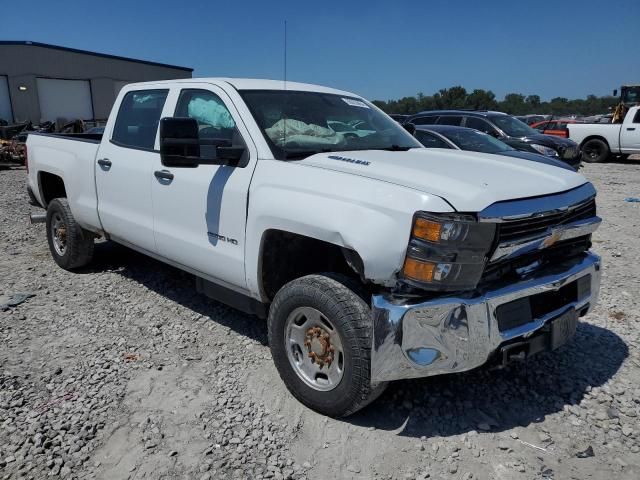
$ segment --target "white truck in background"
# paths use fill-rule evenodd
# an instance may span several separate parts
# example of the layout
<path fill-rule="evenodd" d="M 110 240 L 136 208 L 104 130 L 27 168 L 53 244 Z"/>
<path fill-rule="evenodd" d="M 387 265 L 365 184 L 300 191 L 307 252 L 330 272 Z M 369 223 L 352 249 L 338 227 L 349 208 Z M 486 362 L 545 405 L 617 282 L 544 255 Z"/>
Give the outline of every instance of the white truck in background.
<path fill-rule="evenodd" d="M 632 154 L 640 154 L 640 106 L 630 107 L 622 123 L 610 124 L 589 124 L 571 123 L 567 124 L 570 138 L 580 145 L 584 161 L 593 163 L 606 161 L 612 155 L 619 155 L 625 158 Z"/>
<path fill-rule="evenodd" d="M 596 303 L 600 279 L 600 259 L 589 251 L 591 234 L 598 226 L 594 187 L 578 173 L 535 162 L 473 152 L 423 148 L 407 131 L 365 99 L 351 93 L 313 85 L 263 80 L 212 78 L 130 84 L 121 89 L 102 135 L 28 135 L 28 187 L 47 214 L 31 218 L 44 221 L 52 258 L 64 269 L 79 269 L 91 261 L 96 237 L 105 237 L 194 274 L 197 289 L 211 297 L 268 320 L 269 345 L 280 376 L 293 395 L 310 408 L 330 416 L 347 416 L 375 399 L 389 381 L 466 371 L 489 362 L 503 364 L 561 346 L 573 336 L 578 319 Z"/>

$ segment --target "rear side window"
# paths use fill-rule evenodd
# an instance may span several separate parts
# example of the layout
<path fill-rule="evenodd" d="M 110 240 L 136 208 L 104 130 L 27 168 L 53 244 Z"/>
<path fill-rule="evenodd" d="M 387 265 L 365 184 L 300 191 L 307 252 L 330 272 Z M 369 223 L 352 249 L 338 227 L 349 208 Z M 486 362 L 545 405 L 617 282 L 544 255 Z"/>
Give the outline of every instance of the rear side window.
<path fill-rule="evenodd" d="M 460 116 L 443 116 L 439 118 L 438 124 L 443 125 L 445 125 L 460 126 L 462 121 L 462 117 Z"/>
<path fill-rule="evenodd" d="M 633 123 L 640 123 L 640 108 L 636 113 L 633 120 Z"/>
<path fill-rule="evenodd" d="M 415 132 L 415 136 L 425 148 L 451 148 L 446 142 L 436 136 L 429 133 L 422 131 L 418 130 Z"/>
<path fill-rule="evenodd" d="M 438 117 L 436 116 L 427 116 L 423 117 L 419 117 L 414 119 L 409 122 L 415 125 L 426 125 L 435 124 L 436 121 Z"/>
<path fill-rule="evenodd" d="M 126 94 L 122 101 L 117 117 L 112 137 L 112 141 L 120 146 L 153 150 L 160 117 L 169 90 L 145 90 L 143 91 L 133 91 Z"/>

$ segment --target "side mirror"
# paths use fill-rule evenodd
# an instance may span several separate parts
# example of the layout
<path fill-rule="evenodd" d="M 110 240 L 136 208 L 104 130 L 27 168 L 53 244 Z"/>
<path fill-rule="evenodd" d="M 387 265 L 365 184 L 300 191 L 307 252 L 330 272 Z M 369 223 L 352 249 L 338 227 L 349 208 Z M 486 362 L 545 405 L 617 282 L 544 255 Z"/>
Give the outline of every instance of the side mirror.
<path fill-rule="evenodd" d="M 200 149 L 198 124 L 195 119 L 189 118 L 166 117 L 161 119 L 160 124 L 160 151 L 161 161 L 164 166 L 173 167 L 196 167 L 200 159 Z"/>
<path fill-rule="evenodd" d="M 412 136 L 415 134 L 416 130 L 416 128 L 414 124 L 409 122 L 408 123 L 404 123 L 403 126 L 407 132 L 409 132 Z"/>
<path fill-rule="evenodd" d="M 245 151 L 245 146 L 217 146 L 216 153 L 217 159 L 227 161 L 227 163 L 238 163 L 241 159 Z"/>
<path fill-rule="evenodd" d="M 237 165 L 244 154 L 245 146 L 232 146 L 228 140 L 211 138 L 200 139 L 198 122 L 193 118 L 165 117 L 160 120 L 160 152 L 162 165 L 169 167 L 196 167 L 201 164 L 216 165 Z M 203 150 L 206 155 L 212 155 L 212 157 L 202 156 Z"/>
<path fill-rule="evenodd" d="M 613 96 L 616 97 L 617 97 L 618 93 L 618 91 L 619 90 L 615 89 L 613 91 Z"/>

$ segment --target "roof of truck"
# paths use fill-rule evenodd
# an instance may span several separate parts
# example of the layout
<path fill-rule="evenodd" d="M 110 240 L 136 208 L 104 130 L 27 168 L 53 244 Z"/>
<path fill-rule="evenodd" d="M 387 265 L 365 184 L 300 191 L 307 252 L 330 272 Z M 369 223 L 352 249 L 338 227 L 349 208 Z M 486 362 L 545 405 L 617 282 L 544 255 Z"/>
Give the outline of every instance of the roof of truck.
<path fill-rule="evenodd" d="M 238 90 L 285 90 L 318 92 L 355 97 L 360 97 L 360 96 L 350 92 L 336 89 L 319 85 L 279 80 L 240 78 L 218 77 L 206 77 L 204 78 L 192 78 L 146 82 L 136 82 L 135 85 L 143 85 L 146 83 L 158 84 L 159 83 L 188 83 L 198 82 L 209 83 L 207 82 L 217 83 L 226 82 Z"/>

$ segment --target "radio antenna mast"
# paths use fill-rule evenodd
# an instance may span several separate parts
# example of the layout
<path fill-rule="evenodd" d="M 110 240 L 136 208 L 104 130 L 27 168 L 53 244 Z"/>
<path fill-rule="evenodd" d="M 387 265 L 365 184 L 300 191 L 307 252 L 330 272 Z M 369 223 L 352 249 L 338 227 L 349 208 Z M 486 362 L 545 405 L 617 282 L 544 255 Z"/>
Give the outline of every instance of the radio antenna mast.
<path fill-rule="evenodd" d="M 285 18 L 284 23 L 284 60 L 283 64 L 284 72 L 283 77 L 284 85 L 284 89 L 286 93 L 287 87 L 287 21 Z M 285 101 L 282 114 L 283 122 L 283 148 L 286 157 L 286 140 L 287 132 L 286 105 L 288 99 L 285 92 Z"/>
<path fill-rule="evenodd" d="M 284 20 L 284 88 L 286 91 L 287 87 L 287 22 L 288 21 Z"/>

